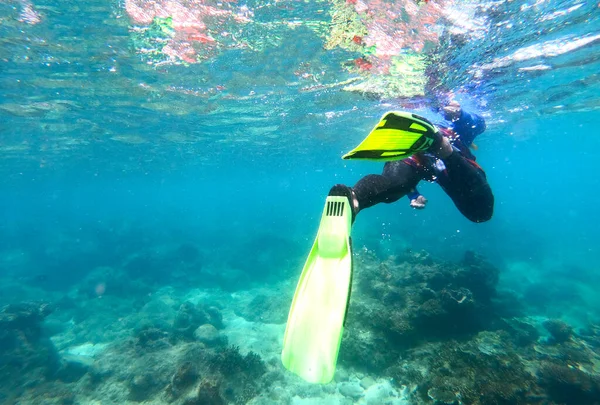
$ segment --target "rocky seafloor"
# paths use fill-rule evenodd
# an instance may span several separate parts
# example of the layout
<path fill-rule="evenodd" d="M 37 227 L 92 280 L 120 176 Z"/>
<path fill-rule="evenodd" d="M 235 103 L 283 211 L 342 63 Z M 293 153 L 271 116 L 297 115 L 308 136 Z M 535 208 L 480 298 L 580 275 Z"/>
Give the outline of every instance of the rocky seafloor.
<path fill-rule="evenodd" d="M 182 284 L 153 288 L 128 268 L 98 268 L 64 294 L 55 292 L 48 301 L 31 300 L 9 304 L 0 309 L 0 404 L 171 404 L 175 405 L 218 404 L 397 404 L 600 404 L 600 327 L 592 322 L 585 327 L 574 328 L 563 320 L 531 315 L 526 304 L 516 293 L 498 288 L 500 271 L 479 255 L 468 251 L 459 263 L 439 261 L 425 252 L 407 251 L 382 261 L 367 249 L 356 252 L 353 291 L 335 379 L 327 385 L 308 384 L 283 369 L 279 358 L 287 314 L 297 276 L 243 290 L 218 288 L 192 289 Z M 194 256 L 183 250 L 188 266 L 193 267 Z"/>

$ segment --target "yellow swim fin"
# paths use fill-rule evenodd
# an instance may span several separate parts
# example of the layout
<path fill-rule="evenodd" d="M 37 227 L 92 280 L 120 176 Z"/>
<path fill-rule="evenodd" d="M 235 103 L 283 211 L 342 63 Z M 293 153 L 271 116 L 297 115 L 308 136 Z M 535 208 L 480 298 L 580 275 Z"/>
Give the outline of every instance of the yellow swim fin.
<path fill-rule="evenodd" d="M 411 156 L 416 153 L 426 151 L 431 146 L 435 139 L 436 127 L 426 119 L 415 114 L 404 112 L 396 112 L 392 111 L 386 113 L 365 139 L 354 149 L 343 156 L 343 159 L 357 159 L 383 161 L 401 160 Z"/>
<path fill-rule="evenodd" d="M 333 379 L 351 290 L 352 270 L 352 253 L 350 235 L 352 223 L 352 211 L 347 196 L 328 196 L 322 216 L 317 236 L 301 274 L 291 306 L 285 333 L 281 358 L 285 367 L 305 380 L 312 383 L 328 383 Z"/>

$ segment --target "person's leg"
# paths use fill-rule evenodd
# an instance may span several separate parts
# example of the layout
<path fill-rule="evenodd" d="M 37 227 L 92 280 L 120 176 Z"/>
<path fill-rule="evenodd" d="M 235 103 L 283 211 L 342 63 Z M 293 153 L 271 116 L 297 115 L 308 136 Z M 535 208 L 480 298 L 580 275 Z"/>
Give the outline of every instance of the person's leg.
<path fill-rule="evenodd" d="M 465 217 L 474 222 L 484 222 L 488 220 L 492 217 L 494 204 L 494 197 L 483 170 L 478 165 L 462 156 L 459 152 L 455 151 L 442 160 L 446 167 L 446 171 L 438 176 L 437 181 L 450 198 L 452 199 L 458 209 Z"/>
<path fill-rule="evenodd" d="M 379 203 L 391 203 L 396 201 L 406 195 L 411 189 L 415 188 L 421 179 L 421 175 L 416 168 L 402 161 L 386 162 L 381 175 L 368 175 L 359 180 L 353 188 L 339 184 L 333 187 L 328 195 L 342 195 L 348 197 L 353 208 L 354 218 L 360 210 L 370 207 Z"/>
<path fill-rule="evenodd" d="M 415 188 L 421 179 L 418 169 L 402 161 L 386 162 L 381 175 L 368 175 L 359 180 L 353 188 L 356 194 L 359 204 L 360 210 L 370 207 L 379 203 L 391 203 L 396 201 L 405 196 L 410 190 Z"/>

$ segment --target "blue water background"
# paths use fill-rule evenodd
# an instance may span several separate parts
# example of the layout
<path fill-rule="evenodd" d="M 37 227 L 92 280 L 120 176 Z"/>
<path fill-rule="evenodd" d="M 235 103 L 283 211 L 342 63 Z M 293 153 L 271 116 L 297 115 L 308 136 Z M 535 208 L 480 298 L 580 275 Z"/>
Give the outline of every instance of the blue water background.
<path fill-rule="evenodd" d="M 7 266 L 4 271 L 22 276 L 44 274 L 42 288 L 67 289 L 98 265 L 116 266 L 124 258 L 113 251 L 134 254 L 135 249 L 188 242 L 203 247 L 210 256 L 209 263 L 221 261 L 250 274 L 281 271 L 282 276 L 298 271 L 315 235 L 325 196 L 331 184 L 339 182 L 352 184 L 362 176 L 379 170 L 379 164 L 344 162 L 338 157 L 347 141 L 342 140 L 324 146 L 315 142 L 312 155 L 287 154 L 276 156 L 249 153 L 231 159 L 215 155 L 220 163 L 165 172 L 104 173 L 101 167 L 86 168 L 76 165 L 66 170 L 28 170 L 4 182 L 2 205 L 2 249 L 37 253 L 32 260 Z M 596 112 L 571 114 L 491 128 L 479 141 L 478 159 L 485 168 L 496 197 L 494 220 L 484 224 L 471 224 L 459 214 L 447 196 L 434 184 L 423 185 L 420 190 L 431 201 L 425 211 L 413 211 L 405 198 L 392 205 L 378 206 L 361 213 L 354 230 L 354 246 L 375 250 L 383 257 L 408 248 L 428 251 L 444 259 L 459 259 L 466 250 L 473 250 L 489 257 L 500 269 L 512 261 L 527 262 L 532 274 L 518 274 L 534 282 L 560 277 L 569 286 L 578 276 L 596 281 L 599 259 L 597 225 L 600 221 L 597 207 L 599 182 L 594 169 L 600 144 L 598 138 L 591 136 L 600 124 Z M 280 248 L 278 240 L 285 241 L 286 252 L 275 257 L 279 262 L 257 262 L 267 268 L 255 268 L 254 255 Z M 357 140 L 373 121 L 364 120 L 349 138 Z M 591 305 L 583 310 L 598 315 Z M 117 165 L 118 161 L 111 157 L 110 164 Z M 258 246 L 251 241 L 261 239 Z"/>

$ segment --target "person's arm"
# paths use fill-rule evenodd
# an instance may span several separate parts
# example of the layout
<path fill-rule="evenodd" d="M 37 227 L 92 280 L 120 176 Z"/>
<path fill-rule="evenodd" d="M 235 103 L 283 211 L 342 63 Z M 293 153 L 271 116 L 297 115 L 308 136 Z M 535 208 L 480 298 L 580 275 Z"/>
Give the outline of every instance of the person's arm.
<path fill-rule="evenodd" d="M 486 124 L 484 118 L 476 114 L 472 113 L 468 113 L 461 108 L 461 113 L 459 118 L 453 123 L 455 127 L 460 127 L 460 131 L 465 132 L 469 132 L 472 136 L 474 138 L 484 132 L 486 128 Z M 458 132 L 456 128 L 454 132 Z"/>
<path fill-rule="evenodd" d="M 479 115 L 472 113 L 468 113 L 461 108 L 460 104 L 456 102 L 452 102 L 448 106 L 444 107 L 444 118 L 452 122 L 452 128 L 459 136 L 461 140 L 466 146 L 470 146 L 476 137 L 485 131 L 486 127 L 485 120 Z"/>

